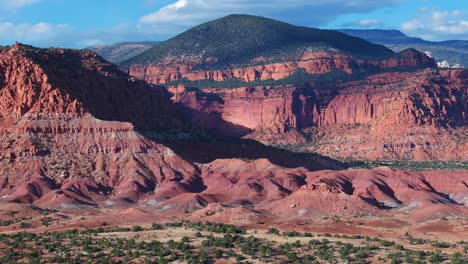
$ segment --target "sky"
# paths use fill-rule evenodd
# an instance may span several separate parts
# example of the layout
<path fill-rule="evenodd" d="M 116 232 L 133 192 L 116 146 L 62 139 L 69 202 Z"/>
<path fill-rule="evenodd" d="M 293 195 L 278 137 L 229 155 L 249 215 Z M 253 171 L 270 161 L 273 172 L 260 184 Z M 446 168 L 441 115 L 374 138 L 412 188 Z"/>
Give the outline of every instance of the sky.
<path fill-rule="evenodd" d="M 10 45 L 16 41 L 42 47 L 52 47 L 81 48 L 94 45 L 100 45 L 128 41 L 165 40 L 199 24 L 231 14 L 248 14 L 264 16 L 303 26 L 332 29 L 343 28 L 367 28 L 398 29 L 410 36 L 419 37 L 429 40 L 468 39 L 468 0 L 0 0 L 0 45 Z"/>

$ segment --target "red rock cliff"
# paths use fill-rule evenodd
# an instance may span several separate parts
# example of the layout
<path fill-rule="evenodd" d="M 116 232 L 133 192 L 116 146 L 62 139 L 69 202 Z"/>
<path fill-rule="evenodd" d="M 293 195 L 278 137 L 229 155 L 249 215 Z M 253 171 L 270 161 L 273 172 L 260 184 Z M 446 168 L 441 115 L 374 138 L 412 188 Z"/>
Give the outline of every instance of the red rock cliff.
<path fill-rule="evenodd" d="M 8 201 L 33 202 L 48 194 L 57 203 L 52 206 L 62 208 L 93 204 L 111 193 L 117 197 L 133 200 L 154 190 L 155 186 L 165 182 L 176 184 L 188 183 L 196 177 L 196 170 L 194 166 L 173 153 L 170 149 L 143 136 L 140 132 L 149 129 L 153 132 L 180 127 L 183 122 L 163 95 L 161 89 L 152 89 L 143 82 L 134 80 L 110 64 L 98 58 L 94 53 L 55 49 L 43 50 L 19 44 L 0 53 L 0 183 L 0 196 L 8 195 Z"/>
<path fill-rule="evenodd" d="M 169 148 L 144 135 L 147 129 L 154 133 L 169 128 L 179 128 L 179 114 L 157 89 L 135 81 L 91 53 L 62 50 L 41 50 L 18 45 L 0 54 L 0 202 L 31 203 L 35 206 L 69 211 L 93 207 L 102 208 L 140 207 L 170 215 L 187 217 L 184 210 L 199 210 L 205 218 L 214 215 L 204 210 L 221 204 L 226 206 L 216 217 L 226 218 L 235 210 L 247 210 L 244 204 L 269 217 L 310 217 L 316 215 L 355 215 L 360 212 L 378 215 L 400 214 L 404 217 L 431 218 L 435 215 L 466 215 L 466 173 L 462 172 L 399 172 L 388 169 L 329 171 L 313 172 L 305 168 L 306 162 L 292 154 L 255 143 L 231 141 L 217 143 L 183 142 L 180 146 L 190 149 L 193 156 L 214 155 L 212 161 L 205 164 L 190 162 L 180 156 L 181 148 Z M 410 74 L 384 74 L 368 78 L 361 83 L 342 83 L 340 89 L 319 86 L 255 87 L 226 90 L 207 89 L 203 93 L 180 86 L 172 89 L 174 99 L 184 111 L 192 108 L 193 122 L 214 128 L 222 121 L 228 124 L 222 129 L 245 128 L 241 133 L 257 130 L 261 139 L 263 129 L 282 132 L 314 126 L 327 136 L 337 137 L 346 125 L 368 124 L 370 128 L 385 132 L 389 125 L 385 121 L 388 116 L 403 123 L 413 122 L 412 136 L 427 140 L 419 130 L 432 133 L 443 127 L 458 127 L 466 125 L 466 120 L 456 116 L 466 117 L 466 71 L 437 72 L 429 70 Z M 255 160 L 225 158 L 230 150 L 237 157 L 243 153 Z M 356 134 L 345 133 L 344 139 L 352 141 Z M 286 157 L 286 168 L 276 165 Z M 268 152 L 273 153 L 268 160 L 257 158 L 267 156 Z M 316 167 L 320 162 L 311 159 L 310 164 Z"/>
<path fill-rule="evenodd" d="M 391 58 L 379 60 L 372 60 L 356 59 L 349 55 L 339 53 L 335 54 L 324 52 L 305 53 L 302 58 L 298 60 L 268 64 L 262 64 L 258 65 L 261 59 L 251 63 L 258 66 L 244 67 L 232 67 L 228 69 L 206 70 L 202 70 L 196 69 L 200 61 L 193 61 L 184 63 L 179 61 L 175 62 L 171 60 L 157 65 L 131 65 L 128 70 L 129 74 L 153 84 L 163 84 L 182 79 L 186 79 L 191 81 L 204 80 L 224 81 L 235 78 L 239 79 L 245 82 L 250 82 L 258 80 L 278 80 L 289 76 L 301 69 L 310 74 L 325 74 L 334 71 L 340 71 L 350 74 L 363 70 L 380 69 L 386 69 L 404 67 L 436 67 L 435 61 L 424 54 L 414 50 L 407 50 Z"/>
<path fill-rule="evenodd" d="M 198 109 L 207 113 L 218 113 L 225 121 L 255 131 L 250 137 L 273 143 L 278 140 L 292 143 L 298 139 L 296 135 L 279 139 L 273 135 L 288 133 L 293 130 L 306 130 L 314 127 L 319 152 L 337 157 L 352 157 L 357 155 L 361 158 L 372 159 L 399 159 L 403 158 L 426 159 L 458 159 L 467 160 L 467 142 L 456 138 L 463 138 L 467 124 L 467 91 L 468 87 L 467 70 L 435 70 L 429 69 L 408 73 L 398 72 L 375 75 L 362 80 L 349 82 L 312 84 L 304 86 L 258 87 L 250 87 L 231 89 L 203 89 L 204 94 L 218 95 L 222 100 L 214 104 L 208 100 L 200 101 L 196 99 L 196 92 L 175 92 L 174 100 L 189 107 Z"/>

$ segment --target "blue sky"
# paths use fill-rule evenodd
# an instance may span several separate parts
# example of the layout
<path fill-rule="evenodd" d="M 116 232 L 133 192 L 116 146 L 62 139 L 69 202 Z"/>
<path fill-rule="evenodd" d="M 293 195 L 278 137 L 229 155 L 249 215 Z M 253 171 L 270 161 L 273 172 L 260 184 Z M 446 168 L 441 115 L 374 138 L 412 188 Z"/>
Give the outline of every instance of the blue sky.
<path fill-rule="evenodd" d="M 431 40 L 462 39 L 468 40 L 468 0 L 254 0 L 85 0 L 0 0 L 0 44 L 9 44 L 19 41 L 39 46 L 55 46 L 77 48 L 93 45 L 112 43 L 123 41 L 164 40 L 198 24 L 233 13 L 242 13 L 266 16 L 299 25 L 323 28 L 372 28 L 399 29 L 411 36 L 416 36 Z"/>

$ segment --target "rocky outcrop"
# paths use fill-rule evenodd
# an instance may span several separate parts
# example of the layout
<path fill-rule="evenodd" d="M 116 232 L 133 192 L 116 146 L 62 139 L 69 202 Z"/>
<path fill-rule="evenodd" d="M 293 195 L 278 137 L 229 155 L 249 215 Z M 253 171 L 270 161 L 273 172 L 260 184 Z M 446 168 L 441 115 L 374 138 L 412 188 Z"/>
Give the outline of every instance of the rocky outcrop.
<path fill-rule="evenodd" d="M 289 169 L 275 165 L 264 159 L 249 161 L 234 159 L 222 159 L 200 166 L 201 176 L 206 189 L 196 194 L 180 194 L 164 200 L 157 194 L 148 200 L 145 207 L 170 212 L 181 210 L 201 211 L 208 218 L 216 213 L 216 219 L 226 219 L 239 207 L 264 216 L 273 216 L 273 219 L 289 219 L 294 218 L 309 219 L 326 215 L 353 216 L 362 214 L 379 216 L 402 215 L 416 221 L 440 218 L 448 212 L 461 216 L 467 213 L 465 197 L 467 193 L 465 183 L 468 176 L 465 172 L 402 172 L 383 167 L 370 170 L 327 170 L 312 172 L 302 168 L 293 168 Z"/>
<path fill-rule="evenodd" d="M 335 161 L 311 154 L 305 159 L 293 153 L 262 145 L 252 140 L 225 139 L 200 142 L 184 138 L 185 117 L 190 116 L 193 124 L 214 129 L 221 127 L 234 133 L 262 132 L 267 129 L 282 134 L 314 125 L 318 128 L 337 128 L 344 124 L 361 122 L 377 128 L 386 115 L 414 122 L 415 127 L 456 127 L 464 124 L 455 119 L 459 107 L 457 89 L 464 88 L 466 73 L 449 71 L 436 74 L 430 71 L 397 76 L 391 74 L 375 76 L 362 83 L 343 83 L 342 89 L 328 90 L 321 87 L 255 87 L 226 90 L 207 89 L 202 93 L 181 86 L 171 88 L 176 106 L 165 97 L 162 89 L 136 81 L 90 53 L 56 49 L 42 50 L 19 44 L 0 54 L 0 202 L 3 206 L 9 202 L 31 204 L 35 207 L 71 211 L 137 207 L 176 217 L 186 212 L 219 206 L 228 213 L 253 210 L 259 215 L 291 218 L 330 215 L 355 215 L 361 213 L 410 216 L 417 220 L 450 215 L 466 215 L 466 186 L 467 176 L 465 172 L 401 172 L 388 169 L 322 171 L 328 168 L 338 168 Z M 157 139 L 170 129 L 174 137 L 180 134 L 181 142 L 160 143 Z M 379 109 L 385 100 L 407 102 L 407 107 Z M 379 91 L 368 95 L 368 103 L 359 103 L 361 90 Z M 339 101 L 357 102 L 350 110 L 341 110 Z M 400 78 L 405 84 L 420 81 L 409 88 L 399 85 Z M 121 212 L 141 216 L 135 208 Z M 395 85 L 375 86 L 384 79 Z M 422 80 L 421 76 L 435 79 L 431 82 Z M 351 118 L 353 111 L 361 116 Z M 446 111 L 431 111 L 437 107 Z"/>
<path fill-rule="evenodd" d="M 183 109 L 189 109 L 192 113 L 187 117 L 198 126 L 218 131 L 226 135 L 246 136 L 268 144 L 307 144 L 305 151 L 314 151 L 336 158 L 380 159 L 451 160 L 468 160 L 468 144 L 464 138 L 467 122 L 467 85 L 466 70 L 436 70 L 434 60 L 415 50 L 410 49 L 390 57 L 379 59 L 359 59 L 347 54 L 325 52 L 305 53 L 299 60 L 264 65 L 261 58 L 248 67 L 213 70 L 199 70 L 198 65 L 202 62 L 194 60 L 189 64 L 169 60 L 159 65 L 132 65 L 129 70 L 131 75 L 154 84 L 162 84 L 183 79 L 194 81 L 210 80 L 219 82 L 235 79 L 245 82 L 272 80 L 282 80 L 300 71 L 313 75 L 321 75 L 334 72 L 346 73 L 351 78 L 328 79 L 302 84 L 291 81 L 291 85 L 208 89 L 197 90 L 168 88 L 174 95 L 172 99 Z M 361 78 L 352 78 L 363 72 L 378 72 L 383 70 L 388 72 Z"/>
<path fill-rule="evenodd" d="M 442 172 L 434 173 L 430 172 L 418 173 L 394 171 L 384 167 L 371 170 L 323 171 L 311 173 L 306 177 L 305 184 L 285 198 L 262 207 L 275 215 L 293 215 L 307 217 L 333 212 L 339 214 L 346 212 L 351 214 L 361 212 L 372 214 L 380 214 L 379 210 L 390 210 L 402 213 L 410 213 L 412 219 L 420 219 L 437 218 L 445 210 L 442 204 L 446 204 L 453 212 L 458 211 L 459 216 L 465 214 L 465 208 L 459 206 L 466 202 L 459 195 L 467 192 L 463 187 L 466 175 L 463 171 L 455 177 L 447 181 L 434 181 L 436 177 L 447 176 L 451 173 Z M 447 190 L 448 185 L 455 191 L 448 191 L 448 195 L 444 196 L 442 190 Z"/>
<path fill-rule="evenodd" d="M 261 80 L 279 80 L 292 75 L 299 70 L 303 70 L 309 74 L 324 74 L 337 71 L 351 74 L 365 70 L 385 69 L 411 67 L 436 67 L 435 61 L 426 55 L 415 50 L 407 50 L 390 58 L 378 60 L 374 59 L 365 60 L 363 59 L 357 59 L 349 55 L 337 53 L 320 52 L 306 53 L 298 60 L 274 63 L 240 68 L 236 67 L 232 67 L 228 69 L 206 70 L 197 70 L 199 62 L 193 61 L 187 64 L 175 63 L 171 60 L 166 63 L 162 63 L 157 65 L 147 65 L 135 64 L 130 66 L 128 70 L 130 75 L 153 84 L 164 84 L 182 79 L 186 79 L 190 81 L 211 80 L 216 81 L 225 81 L 231 79 L 238 79 L 245 82 L 249 82 Z M 258 64 L 260 60 L 252 62 L 253 65 Z"/>
<path fill-rule="evenodd" d="M 467 91 L 468 87 L 467 70 L 436 70 L 428 69 L 414 72 L 400 72 L 379 74 L 358 81 L 318 83 L 299 85 L 248 87 L 229 89 L 205 89 L 201 92 L 174 91 L 174 101 L 193 109 L 197 109 L 209 115 L 219 115 L 224 121 L 255 131 L 247 137 L 275 144 L 288 144 L 302 142 L 310 135 L 318 152 L 340 158 L 357 157 L 365 159 L 421 159 L 468 160 L 467 141 L 463 140 L 468 118 Z M 303 131 L 303 138 L 291 131 Z M 305 135 L 310 129 L 314 129 L 313 134 Z M 203 96 L 205 100 L 197 100 Z M 285 135 L 282 139 L 278 134 Z M 217 96 L 218 100 L 211 100 Z"/>
<path fill-rule="evenodd" d="M 35 118 L 72 118 L 81 117 L 88 113 L 103 120 L 110 120 L 127 121 L 138 127 L 148 129 L 161 129 L 174 128 L 182 126 L 178 117 L 167 101 L 163 89 L 155 89 L 149 90 L 147 84 L 141 81 L 137 81 L 117 69 L 114 65 L 99 58 L 94 52 L 81 52 L 57 49 L 49 50 L 36 49 L 25 45 L 18 44 L 8 50 L 3 52 L 0 57 L 0 70 L 2 74 L 0 78 L 2 87 L 0 91 L 0 112 L 3 119 L 28 117 Z M 123 105 L 127 107 L 119 107 Z"/>
<path fill-rule="evenodd" d="M 0 175 L 1 179 L 0 196 L 8 195 L 7 200 L 34 203 L 42 199 L 55 200 L 54 207 L 89 206 L 97 202 L 92 198 L 112 194 L 128 201 L 134 201 L 147 193 L 152 192 L 159 183 L 173 181 L 183 182 L 197 175 L 194 166 L 176 155 L 169 149 L 142 135 L 147 130 L 156 133 L 171 129 L 179 129 L 185 124 L 161 89 L 152 89 L 143 82 L 134 80 L 111 64 L 104 61 L 93 53 L 56 49 L 44 50 L 18 44 L 0 54 Z M 51 204 L 42 201 L 38 204 Z"/>

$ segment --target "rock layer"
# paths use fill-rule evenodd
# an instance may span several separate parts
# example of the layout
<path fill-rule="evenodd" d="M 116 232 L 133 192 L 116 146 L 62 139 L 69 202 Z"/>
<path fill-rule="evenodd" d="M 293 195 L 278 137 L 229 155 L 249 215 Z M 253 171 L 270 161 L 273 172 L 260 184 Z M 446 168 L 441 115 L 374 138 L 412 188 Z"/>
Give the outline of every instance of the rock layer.
<path fill-rule="evenodd" d="M 248 137 L 275 144 L 288 144 L 306 141 L 308 134 L 315 141 L 314 146 L 320 153 L 340 158 L 388 159 L 443 160 L 468 160 L 468 144 L 466 140 L 466 127 L 468 123 L 468 70 L 441 70 L 427 69 L 414 72 L 394 72 L 374 75 L 358 81 L 315 83 L 303 85 L 269 86 L 246 87 L 231 89 L 205 89 L 197 91 L 182 87 L 169 89 L 174 95 L 172 100 L 191 109 L 195 109 L 209 117 L 217 116 L 228 123 L 249 129 L 251 133 Z M 217 128 L 208 118 L 195 118 L 194 121 L 207 128 Z"/>
<path fill-rule="evenodd" d="M 152 89 L 143 82 L 134 80 L 120 71 L 114 66 L 102 60 L 95 53 L 55 49 L 43 50 L 19 44 L 0 54 L 0 67 L 2 84 L 0 88 L 0 148 L 1 180 L 0 195 L 8 195 L 8 201 L 33 202 L 41 200 L 38 205 L 58 204 L 62 208 L 94 205 L 110 193 L 127 201 L 134 201 L 146 193 L 152 192 L 157 184 L 165 181 L 190 182 L 196 171 L 195 167 L 174 154 L 171 150 L 145 137 L 142 133 L 148 130 L 154 132 L 180 128 L 184 123 L 160 89 Z"/>
<path fill-rule="evenodd" d="M 324 162 L 319 159 L 299 163 L 295 154 L 237 140 L 216 147 L 213 142 L 198 142 L 198 149 L 191 146 L 197 142 L 179 143 L 182 147 L 169 147 L 149 136 L 175 129 L 181 130 L 186 123 L 183 114 L 200 117 L 203 122 L 203 113 L 215 113 L 222 114 L 206 124 L 216 128 L 217 121 L 227 119 L 229 124 L 247 129 L 268 128 L 286 131 L 293 127 L 302 128 L 314 122 L 322 126 L 339 123 L 341 119 L 309 115 L 301 116 L 295 107 L 296 98 L 303 98 L 304 106 L 313 106 L 319 114 L 328 108 L 315 106 L 306 93 L 301 93 L 293 86 L 281 90 L 262 88 L 237 89 L 222 97 L 213 90 L 200 97 L 182 87 L 174 88 L 174 98 L 185 111 L 179 115 L 180 110 L 167 100 L 162 90 L 134 80 L 91 53 L 56 49 L 42 50 L 19 44 L 0 53 L 0 202 L 32 203 L 36 207 L 72 211 L 100 208 L 138 207 L 174 215 L 201 209 L 221 208 L 222 212 L 254 212 L 258 215 L 274 215 L 278 217 L 309 217 L 315 215 L 353 215 L 361 213 L 384 215 L 410 214 L 415 219 L 426 219 L 447 215 L 466 216 L 467 176 L 465 172 L 403 172 L 382 168 L 371 170 L 312 171 L 319 168 L 332 167 L 332 161 Z M 263 100 L 270 100 L 269 104 L 278 116 L 266 116 L 260 110 L 261 122 L 257 122 L 254 117 L 238 119 L 233 110 L 248 107 L 254 111 L 254 106 Z M 435 115 L 429 119 L 421 119 L 422 124 L 457 126 L 455 121 Z M 209 162 L 195 162 L 191 155 L 199 159 L 205 147 L 213 157 Z M 445 109 L 456 112 L 456 102 L 443 99 Z M 443 72 L 440 77 L 458 78 L 463 72 Z M 250 155 L 251 159 L 226 158 L 230 151 L 232 156 Z M 330 101 L 338 97 L 332 93 L 326 93 Z M 287 99 L 281 92 L 288 93 L 293 100 Z M 443 92 L 447 97 L 457 91 Z M 231 117 L 223 112 L 231 109 Z M 367 121 L 365 114 L 360 122 Z M 182 148 L 190 148 L 191 154 Z M 269 159 L 261 158 L 268 153 Z M 242 120 L 248 121 L 239 126 Z"/>
<path fill-rule="evenodd" d="M 302 57 L 298 60 L 288 61 L 268 64 L 259 64 L 260 59 L 251 63 L 260 65 L 239 68 L 234 66 L 228 69 L 206 70 L 201 70 L 197 69 L 200 61 L 194 60 L 187 62 L 183 62 L 168 60 L 163 63 L 157 64 L 134 64 L 129 66 L 128 70 L 129 74 L 152 84 L 163 84 L 184 79 L 191 81 L 209 80 L 218 81 L 226 81 L 232 79 L 238 79 L 245 82 L 272 80 L 279 80 L 292 75 L 298 71 L 302 70 L 309 74 L 320 75 L 337 71 L 351 74 L 363 71 L 410 67 L 436 67 L 435 61 L 426 55 L 415 50 L 407 50 L 392 57 L 379 60 L 373 59 L 357 59 L 350 55 L 338 53 L 324 52 L 316 52 L 304 53 Z"/>

